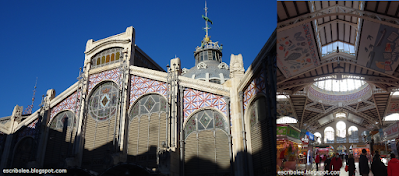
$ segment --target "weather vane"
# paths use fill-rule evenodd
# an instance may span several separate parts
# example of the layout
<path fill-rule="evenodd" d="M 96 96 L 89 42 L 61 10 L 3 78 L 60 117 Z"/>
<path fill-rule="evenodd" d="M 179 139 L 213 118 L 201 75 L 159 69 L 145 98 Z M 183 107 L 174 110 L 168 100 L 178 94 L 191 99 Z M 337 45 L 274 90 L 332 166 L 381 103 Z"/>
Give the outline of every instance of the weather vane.
<path fill-rule="evenodd" d="M 206 27 L 204 28 L 206 32 L 206 34 L 205 39 L 207 43 L 209 40 L 208 33 L 208 29 L 210 29 L 208 25 L 208 23 L 209 21 L 212 25 L 213 23 L 207 16 L 207 8 L 208 10 L 207 5 L 205 0 L 205 9 L 204 7 L 205 13 L 205 17 L 203 14 L 202 17 L 205 21 L 205 23 Z"/>

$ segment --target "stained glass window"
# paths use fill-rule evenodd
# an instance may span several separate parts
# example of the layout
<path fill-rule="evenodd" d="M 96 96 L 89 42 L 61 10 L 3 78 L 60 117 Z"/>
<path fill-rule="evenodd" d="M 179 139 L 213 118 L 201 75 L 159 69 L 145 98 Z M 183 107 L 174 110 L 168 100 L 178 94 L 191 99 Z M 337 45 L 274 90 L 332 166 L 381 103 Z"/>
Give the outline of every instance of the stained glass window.
<path fill-rule="evenodd" d="M 155 94 L 150 94 L 139 99 L 141 100 L 137 101 L 131 110 L 129 114 L 129 120 L 134 120 L 132 119 L 140 114 L 144 114 L 160 112 L 166 112 L 167 108 L 167 102 L 165 98 L 159 95 Z"/>
<path fill-rule="evenodd" d="M 206 109 L 207 110 L 203 110 L 196 113 L 192 116 L 190 118 L 185 125 L 184 131 L 185 137 L 186 139 L 193 131 L 209 130 L 217 128 L 224 130 L 228 135 L 229 131 L 229 126 L 227 122 L 219 112 L 214 110 Z"/>
<path fill-rule="evenodd" d="M 337 138 L 336 142 L 339 143 L 346 143 L 346 125 L 343 121 L 339 121 L 336 125 L 337 134 Z"/>
<path fill-rule="evenodd" d="M 95 89 L 89 100 L 89 113 L 91 117 L 98 121 L 102 121 L 107 120 L 115 116 L 117 112 L 117 107 L 119 96 L 119 90 L 116 84 L 112 82 L 106 82 Z"/>
<path fill-rule="evenodd" d="M 331 127 L 326 127 L 324 131 L 324 142 L 327 143 L 334 143 L 334 129 Z"/>
<path fill-rule="evenodd" d="M 54 118 L 51 123 L 50 126 L 51 129 L 63 129 L 65 123 L 66 125 L 67 123 L 67 127 L 73 127 L 72 123 L 76 124 L 76 120 L 74 119 L 74 115 L 72 111 L 67 110 L 60 113 L 55 117 Z"/>
<path fill-rule="evenodd" d="M 356 126 L 352 126 L 348 128 L 349 143 L 357 143 L 359 142 L 359 138 L 358 129 Z"/>
<path fill-rule="evenodd" d="M 122 53 L 123 48 L 111 48 L 104 50 L 92 57 L 92 68 L 96 68 L 101 66 L 108 65 L 114 63 L 119 62 L 120 53 Z M 116 58 L 113 57 L 116 55 Z"/>

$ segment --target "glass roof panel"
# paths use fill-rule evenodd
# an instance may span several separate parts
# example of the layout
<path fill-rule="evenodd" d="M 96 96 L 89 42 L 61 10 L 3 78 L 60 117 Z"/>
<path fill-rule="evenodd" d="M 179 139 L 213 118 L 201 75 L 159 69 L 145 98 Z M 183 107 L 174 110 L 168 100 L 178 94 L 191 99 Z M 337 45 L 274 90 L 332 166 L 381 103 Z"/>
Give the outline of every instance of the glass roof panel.
<path fill-rule="evenodd" d="M 322 46 L 322 57 L 330 54 L 338 52 L 337 51 L 337 45 L 340 53 L 341 52 L 346 53 L 351 55 L 355 55 L 355 49 L 354 45 L 346 43 L 344 43 L 340 41 L 336 41 L 324 46 Z"/>
<path fill-rule="evenodd" d="M 315 82 L 313 85 L 317 87 L 322 90 L 336 92 L 346 92 L 356 90 L 362 87 L 366 82 L 362 80 L 353 79 L 349 78 L 345 78 L 347 79 L 338 80 L 332 79 L 327 79 L 320 81 Z"/>

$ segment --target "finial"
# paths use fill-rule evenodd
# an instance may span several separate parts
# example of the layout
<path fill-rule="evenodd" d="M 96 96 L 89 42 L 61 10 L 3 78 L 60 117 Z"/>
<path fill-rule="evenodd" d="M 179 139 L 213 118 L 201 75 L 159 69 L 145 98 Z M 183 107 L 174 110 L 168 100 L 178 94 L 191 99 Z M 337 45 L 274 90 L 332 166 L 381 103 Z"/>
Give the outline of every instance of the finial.
<path fill-rule="evenodd" d="M 204 7 L 205 13 L 205 17 L 203 14 L 202 17 L 205 21 L 205 25 L 206 27 L 204 28 L 206 32 L 206 34 L 204 40 L 206 42 L 210 41 L 209 40 L 208 31 L 208 29 L 210 29 L 208 25 L 208 23 L 209 21 L 212 25 L 213 23 L 207 16 L 207 8 L 208 10 L 207 5 L 205 0 L 205 9 Z"/>
<path fill-rule="evenodd" d="M 36 77 L 36 80 L 33 92 L 32 101 L 32 103 L 30 109 L 30 114 L 32 111 L 35 99 L 35 95 L 37 86 L 37 83 L 38 77 Z"/>

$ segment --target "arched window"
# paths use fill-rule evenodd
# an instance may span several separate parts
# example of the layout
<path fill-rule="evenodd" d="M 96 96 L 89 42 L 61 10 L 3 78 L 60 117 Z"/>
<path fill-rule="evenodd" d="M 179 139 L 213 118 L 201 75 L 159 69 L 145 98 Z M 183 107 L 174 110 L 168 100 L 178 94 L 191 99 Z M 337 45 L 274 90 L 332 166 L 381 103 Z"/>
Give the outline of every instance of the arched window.
<path fill-rule="evenodd" d="M 90 67 L 94 68 L 97 68 L 102 66 L 107 65 L 114 63 L 119 62 L 120 53 L 122 52 L 123 48 L 115 47 L 117 48 L 112 48 L 106 49 L 98 53 L 94 56 L 93 55 L 92 61 L 93 65 Z M 115 57 L 116 54 L 116 59 Z"/>
<path fill-rule="evenodd" d="M 92 118 L 93 118 L 97 121 L 101 121 L 106 120 L 115 116 L 116 114 L 118 98 L 119 98 L 119 89 L 115 83 L 111 82 L 107 82 L 99 86 L 94 92 L 91 96 L 89 102 L 89 112 Z"/>
<path fill-rule="evenodd" d="M 331 127 L 326 127 L 324 131 L 324 143 L 334 143 L 334 129 Z"/>
<path fill-rule="evenodd" d="M 343 121 L 339 121 L 336 125 L 336 127 L 337 135 L 336 133 L 337 138 L 336 142 L 339 143 L 346 143 L 346 125 Z"/>
<path fill-rule="evenodd" d="M 167 118 L 167 100 L 163 96 L 156 94 L 149 94 L 142 97 L 135 102 L 129 113 L 128 145 L 128 162 L 133 162 L 139 164 L 144 167 L 153 168 L 157 168 L 157 153 L 159 148 L 162 147 L 162 144 L 167 142 L 167 131 L 168 127 Z"/>
<path fill-rule="evenodd" d="M 61 165 L 67 157 L 71 156 L 71 153 L 75 135 L 76 129 L 72 128 L 75 126 L 76 120 L 73 112 L 69 110 L 61 112 L 55 116 L 52 120 L 50 124 L 50 128 L 49 132 L 44 163 L 44 166 L 48 168 L 57 167 L 64 167 Z"/>
<path fill-rule="evenodd" d="M 116 115 L 117 115 L 119 98 L 119 86 L 115 83 L 111 81 L 107 81 L 100 84 L 93 89 L 88 100 L 88 111 L 83 122 L 85 130 L 84 143 L 84 147 L 82 163 L 82 167 L 89 168 L 94 171 L 99 172 L 105 171 L 103 170 L 112 164 L 111 155 L 116 146 L 117 137 L 119 126 L 117 125 L 119 120 Z"/>
<path fill-rule="evenodd" d="M 230 167 L 230 150 L 228 133 L 229 135 L 229 127 L 228 122 L 224 119 L 222 114 L 215 110 L 206 109 L 195 113 L 188 119 L 184 127 L 185 149 L 185 175 L 212 175 L 216 173 L 219 175 L 229 175 Z"/>
<path fill-rule="evenodd" d="M 348 129 L 349 144 L 350 143 L 359 143 L 359 139 L 358 128 L 355 126 L 350 126 Z"/>
<path fill-rule="evenodd" d="M 314 133 L 314 136 L 317 137 L 317 141 L 315 141 L 319 144 L 321 144 L 321 134 L 318 132 Z"/>

